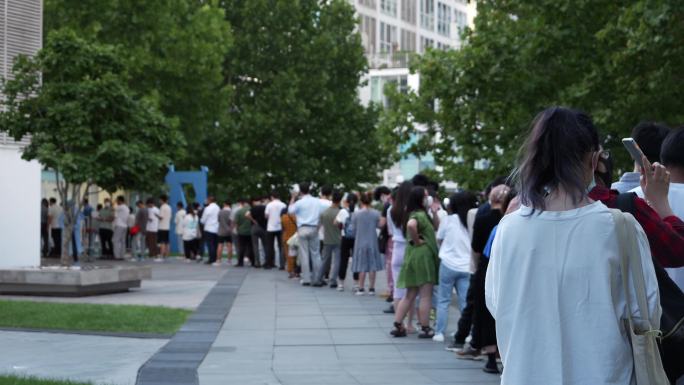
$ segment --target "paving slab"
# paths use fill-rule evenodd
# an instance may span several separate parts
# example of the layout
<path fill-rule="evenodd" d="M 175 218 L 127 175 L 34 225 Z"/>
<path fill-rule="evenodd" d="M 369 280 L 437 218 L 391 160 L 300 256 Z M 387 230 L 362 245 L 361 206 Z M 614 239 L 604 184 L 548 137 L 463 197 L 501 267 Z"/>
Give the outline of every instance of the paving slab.
<path fill-rule="evenodd" d="M 382 313 L 388 304 L 381 298 L 372 296 L 354 296 L 350 290 L 340 292 L 326 288 L 304 287 L 286 277 L 282 272 L 250 269 L 237 293 L 232 307 L 197 373 L 200 385 L 258 384 L 263 385 L 402 385 L 467 384 L 492 385 L 500 383 L 500 377 L 482 372 L 483 361 L 459 361 L 454 354 L 444 350 L 445 344 L 419 339 L 414 336 L 396 339 L 389 335 L 394 316 Z M 454 306 L 450 315 L 450 333 L 456 326 L 458 313 Z M 384 275 L 379 273 L 377 291 L 384 292 Z"/>
<path fill-rule="evenodd" d="M 41 377 L 70 379 L 76 381 L 91 381 L 96 384 L 109 385 L 134 385 L 139 366 L 168 341 L 161 339 L 144 339 L 45 333 L 5 332 L 0 331 L 0 345 L 4 354 L 0 354 L 0 374 L 29 375 Z"/>

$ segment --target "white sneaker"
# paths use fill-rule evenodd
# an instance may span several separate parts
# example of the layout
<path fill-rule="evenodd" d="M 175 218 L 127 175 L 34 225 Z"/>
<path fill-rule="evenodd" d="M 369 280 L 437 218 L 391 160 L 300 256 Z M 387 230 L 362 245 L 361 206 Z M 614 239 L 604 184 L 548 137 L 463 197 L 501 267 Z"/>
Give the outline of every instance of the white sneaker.
<path fill-rule="evenodd" d="M 355 295 L 360 296 L 366 295 L 365 294 L 365 293 L 364 289 L 360 288 L 356 291 Z"/>
<path fill-rule="evenodd" d="M 344 291 L 344 287 L 343 285 L 339 285 L 338 283 L 337 291 L 341 292 Z"/>
<path fill-rule="evenodd" d="M 211 264 L 214 266 L 221 266 L 221 262 L 215 262 Z"/>
<path fill-rule="evenodd" d="M 155 257 L 154 262 L 162 262 L 165 260 L 162 258 L 156 258 Z"/>
<path fill-rule="evenodd" d="M 433 336 L 432 340 L 436 342 L 444 342 L 444 335 L 442 333 L 438 333 Z"/>

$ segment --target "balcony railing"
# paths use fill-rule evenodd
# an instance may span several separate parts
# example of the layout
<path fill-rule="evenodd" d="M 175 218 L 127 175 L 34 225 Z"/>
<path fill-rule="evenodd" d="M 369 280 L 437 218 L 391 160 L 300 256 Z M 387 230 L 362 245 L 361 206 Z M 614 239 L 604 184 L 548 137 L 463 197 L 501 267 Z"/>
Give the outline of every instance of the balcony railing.
<path fill-rule="evenodd" d="M 369 62 L 369 68 L 373 69 L 392 68 L 408 68 L 409 66 L 411 55 L 416 54 L 412 52 L 395 52 L 391 53 L 383 53 L 367 54 L 368 64 Z"/>

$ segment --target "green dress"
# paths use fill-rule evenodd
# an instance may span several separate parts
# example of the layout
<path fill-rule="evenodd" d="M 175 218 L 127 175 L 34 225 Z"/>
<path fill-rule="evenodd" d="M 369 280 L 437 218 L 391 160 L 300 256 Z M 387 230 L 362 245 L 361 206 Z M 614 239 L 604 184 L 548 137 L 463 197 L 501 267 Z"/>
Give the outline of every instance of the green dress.
<path fill-rule="evenodd" d="M 417 221 L 419 236 L 425 241 L 420 246 L 416 246 L 409 244 L 406 246 L 404 259 L 396 285 L 397 287 L 402 288 L 418 287 L 426 283 L 438 284 L 439 280 L 438 271 L 439 267 L 438 248 L 434 229 L 432 223 L 427 214 L 423 211 L 415 211 L 411 213 L 409 218 Z M 406 237 L 407 241 L 411 239 L 407 232 Z"/>

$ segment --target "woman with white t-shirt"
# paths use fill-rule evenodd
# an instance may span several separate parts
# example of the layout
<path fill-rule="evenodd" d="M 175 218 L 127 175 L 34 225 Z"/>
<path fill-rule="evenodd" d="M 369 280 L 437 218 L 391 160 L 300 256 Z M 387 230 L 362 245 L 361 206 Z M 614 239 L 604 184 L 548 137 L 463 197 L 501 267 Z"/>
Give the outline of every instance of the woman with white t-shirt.
<path fill-rule="evenodd" d="M 199 220 L 192 205 L 188 205 L 186 212 L 182 219 L 182 231 L 183 247 L 186 261 L 197 260 L 199 244 L 198 234 Z"/>
<path fill-rule="evenodd" d="M 593 177 L 601 152 L 597 131 L 590 117 L 584 113 L 555 106 L 542 112 L 534 120 L 531 132 L 521 150 L 522 157 L 516 173 L 522 207 L 517 211 L 507 215 L 500 222 L 493 243 L 485 281 L 486 304 L 496 321 L 497 341 L 504 368 L 501 384 L 545 385 L 550 384 L 632 384 L 634 363 L 627 331 L 622 321 L 628 317 L 627 297 L 632 305 L 637 303 L 633 283 L 624 288 L 621 275 L 621 259 L 615 222 L 611 211 L 601 202 L 592 200 L 586 195 L 594 183 Z M 652 327 L 658 330 L 661 313 L 657 282 L 647 239 L 640 225 L 630 216 L 626 216 L 627 228 L 637 240 L 644 277 L 648 314 L 639 314 L 638 307 L 631 314 L 638 326 L 643 320 L 649 320 Z"/>
<path fill-rule="evenodd" d="M 477 206 L 477 198 L 470 192 L 460 192 L 452 195 L 449 199 L 449 214 L 441 223 L 437 233 L 437 239 L 440 245 L 439 254 L 440 261 L 436 322 L 436 331 L 433 341 L 443 342 L 448 320 L 448 314 L 453 288 L 457 290 L 459 311 L 463 312 L 466 302 L 466 296 L 470 283 L 471 242 L 467 226 L 467 212 Z"/>

